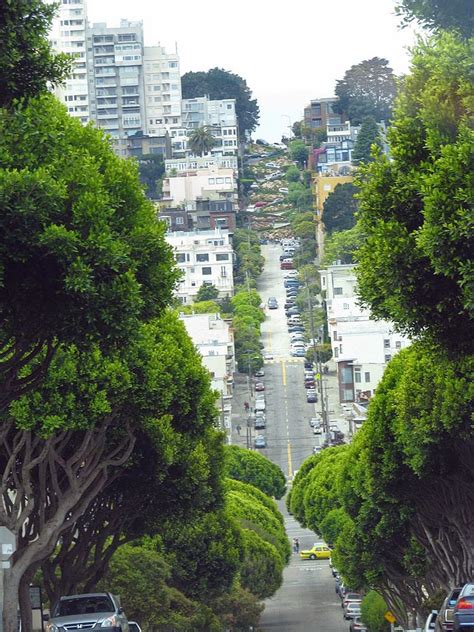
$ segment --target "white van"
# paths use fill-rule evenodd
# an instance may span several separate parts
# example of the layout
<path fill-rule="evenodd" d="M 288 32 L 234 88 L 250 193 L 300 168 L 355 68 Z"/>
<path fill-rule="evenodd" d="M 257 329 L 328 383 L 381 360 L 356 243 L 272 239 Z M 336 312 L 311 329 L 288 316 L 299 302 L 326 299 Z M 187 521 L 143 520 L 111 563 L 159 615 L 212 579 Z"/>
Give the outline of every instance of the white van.
<path fill-rule="evenodd" d="M 256 401 L 255 406 L 255 411 L 265 411 L 266 408 L 265 401 L 264 399 L 260 399 Z"/>

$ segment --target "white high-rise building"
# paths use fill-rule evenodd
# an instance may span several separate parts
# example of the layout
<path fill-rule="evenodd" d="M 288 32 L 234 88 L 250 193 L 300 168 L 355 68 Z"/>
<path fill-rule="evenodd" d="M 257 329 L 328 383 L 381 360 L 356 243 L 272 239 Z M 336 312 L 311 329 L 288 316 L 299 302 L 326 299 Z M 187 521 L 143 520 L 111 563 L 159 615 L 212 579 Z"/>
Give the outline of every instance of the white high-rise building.
<path fill-rule="evenodd" d="M 168 54 L 162 46 L 154 46 L 144 48 L 144 70 L 146 119 L 145 124 L 146 135 L 155 136 L 161 136 L 172 128 L 181 127 L 181 87 L 179 57 L 177 52 Z"/>
<path fill-rule="evenodd" d="M 71 116 L 77 118 L 84 124 L 90 120 L 90 106 L 87 61 L 87 31 L 88 27 L 85 0 L 61 0 L 58 17 L 53 27 L 53 44 L 57 50 L 74 56 L 75 60 L 73 71 L 71 76 L 64 85 L 56 88 L 56 96 L 66 105 Z"/>

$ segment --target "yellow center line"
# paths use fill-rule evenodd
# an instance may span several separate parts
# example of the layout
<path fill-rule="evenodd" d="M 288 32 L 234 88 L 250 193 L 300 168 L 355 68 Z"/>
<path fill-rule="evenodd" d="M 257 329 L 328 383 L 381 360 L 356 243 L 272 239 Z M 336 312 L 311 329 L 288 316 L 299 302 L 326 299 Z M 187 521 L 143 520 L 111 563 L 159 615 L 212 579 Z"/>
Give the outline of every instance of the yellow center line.
<path fill-rule="evenodd" d="M 282 368 L 282 372 L 283 386 L 286 386 L 286 365 L 285 361 L 281 361 Z"/>
<path fill-rule="evenodd" d="M 272 351 L 272 333 L 270 330 L 268 333 L 269 335 L 269 339 L 268 344 L 270 354 Z"/>
<path fill-rule="evenodd" d="M 290 477 L 294 476 L 293 475 L 292 458 L 291 445 L 290 441 L 288 441 L 287 452 L 288 450 L 288 476 Z"/>

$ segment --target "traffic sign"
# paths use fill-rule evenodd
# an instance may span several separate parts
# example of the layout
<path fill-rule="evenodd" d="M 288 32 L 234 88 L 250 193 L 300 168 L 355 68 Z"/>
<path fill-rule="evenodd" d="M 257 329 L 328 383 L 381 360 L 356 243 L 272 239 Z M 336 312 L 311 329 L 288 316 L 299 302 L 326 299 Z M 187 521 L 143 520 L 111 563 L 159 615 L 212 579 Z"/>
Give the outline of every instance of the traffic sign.
<path fill-rule="evenodd" d="M 384 617 L 388 622 L 392 624 L 396 622 L 396 618 L 395 617 L 391 611 L 387 611 L 384 616 Z"/>

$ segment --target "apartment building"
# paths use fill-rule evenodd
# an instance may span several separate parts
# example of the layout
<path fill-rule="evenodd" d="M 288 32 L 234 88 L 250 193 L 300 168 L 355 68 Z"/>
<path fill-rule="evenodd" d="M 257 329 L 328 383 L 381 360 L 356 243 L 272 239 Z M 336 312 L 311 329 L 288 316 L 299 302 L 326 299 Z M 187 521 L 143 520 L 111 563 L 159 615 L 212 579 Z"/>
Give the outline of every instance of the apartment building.
<path fill-rule="evenodd" d="M 178 174 L 202 169 L 215 168 L 213 167 L 231 169 L 237 172 L 238 168 L 238 155 L 232 156 L 206 155 L 208 156 L 189 156 L 182 158 L 172 158 L 165 160 L 165 168 L 167 174 Z"/>
<path fill-rule="evenodd" d="M 189 136 L 193 130 L 203 127 L 208 127 L 215 140 L 215 144 L 210 153 L 211 157 L 236 157 L 238 152 L 238 132 L 235 105 L 235 99 L 211 100 L 206 96 L 192 99 L 183 99 L 181 107 L 182 117 L 182 127 L 171 131 L 173 158 L 187 158 L 191 153 L 188 146 Z"/>
<path fill-rule="evenodd" d="M 341 115 L 334 112 L 333 107 L 337 100 L 336 96 L 311 100 L 309 105 L 304 108 L 304 125 L 314 130 L 321 129 L 326 129 L 328 125 L 338 125 L 342 123 L 343 119 Z"/>
<path fill-rule="evenodd" d="M 410 343 L 409 339 L 395 331 L 393 323 L 372 318 L 370 312 L 359 304 L 357 294 L 357 283 L 354 271 L 354 265 L 343 265 L 336 263 L 321 271 L 321 289 L 326 293 L 326 305 L 328 324 L 328 331 L 333 353 L 333 358 L 337 365 L 340 402 L 365 402 L 370 399 L 382 377 L 387 364 L 400 349 L 407 347 Z"/>
<path fill-rule="evenodd" d="M 234 286 L 233 277 L 233 261 L 234 257 L 230 232 L 223 229 L 217 228 L 213 231 L 191 232 L 183 232 L 167 233 L 166 238 L 167 242 L 173 247 L 177 264 L 183 276 L 177 287 L 176 294 L 179 301 L 184 304 L 189 304 L 193 302 L 200 287 L 204 284 L 212 284 L 218 289 L 220 297 L 229 297 L 233 295 Z"/>
<path fill-rule="evenodd" d="M 191 171 L 164 179 L 163 186 L 163 199 L 175 206 L 181 204 L 188 204 L 200 199 L 228 200 L 236 203 L 238 198 L 237 180 L 234 170 L 221 168 L 213 166 L 206 169 Z"/>
<path fill-rule="evenodd" d="M 163 46 L 144 47 L 144 72 L 146 108 L 145 133 L 151 136 L 163 136 L 172 129 L 181 127 L 181 86 L 179 57 L 177 50 L 173 53 L 167 53 Z"/>
<path fill-rule="evenodd" d="M 71 117 L 77 118 L 84 124 L 90 120 L 90 111 L 88 73 L 87 64 L 87 30 L 88 26 L 85 0 L 61 0 L 58 16 L 53 25 L 52 40 L 53 46 L 59 51 L 72 55 L 74 59 L 74 64 L 72 74 L 65 84 L 57 87 L 56 92 L 57 96 L 66 106 Z"/>

